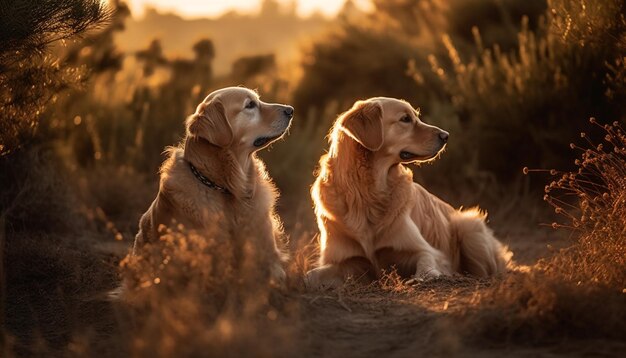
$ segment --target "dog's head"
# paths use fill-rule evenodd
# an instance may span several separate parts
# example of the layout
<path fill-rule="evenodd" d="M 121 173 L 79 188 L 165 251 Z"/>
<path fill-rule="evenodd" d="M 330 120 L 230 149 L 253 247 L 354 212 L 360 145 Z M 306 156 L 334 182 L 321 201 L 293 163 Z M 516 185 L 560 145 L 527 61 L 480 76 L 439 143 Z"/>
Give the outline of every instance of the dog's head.
<path fill-rule="evenodd" d="M 194 114 L 187 119 L 187 135 L 200 137 L 217 146 L 231 149 L 239 153 L 252 153 L 266 147 L 272 142 L 283 136 L 290 124 L 294 111 L 293 107 L 279 104 L 267 103 L 260 100 L 257 93 L 249 89 L 241 87 L 230 87 L 211 92 L 203 102 L 199 104 Z"/>
<path fill-rule="evenodd" d="M 382 156 L 394 163 L 406 163 L 418 161 L 424 161 L 434 158 L 446 145 L 449 133 L 439 128 L 423 123 L 419 118 L 419 112 L 405 101 L 383 97 L 379 97 L 361 101 L 357 101 L 352 108 L 339 118 L 341 130 L 365 148 Z"/>

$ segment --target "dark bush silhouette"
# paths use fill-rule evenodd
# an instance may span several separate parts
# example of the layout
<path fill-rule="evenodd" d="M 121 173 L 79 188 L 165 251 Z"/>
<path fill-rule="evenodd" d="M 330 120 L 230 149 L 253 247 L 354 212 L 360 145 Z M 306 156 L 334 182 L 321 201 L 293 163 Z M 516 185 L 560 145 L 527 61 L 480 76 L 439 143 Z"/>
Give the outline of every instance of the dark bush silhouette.
<path fill-rule="evenodd" d="M 301 113 L 306 113 L 313 108 L 322 108 L 332 101 L 339 101 L 344 109 L 356 99 L 377 96 L 397 97 L 412 101 L 428 98 L 433 91 L 420 86 L 407 74 L 409 60 L 417 59 L 425 65 L 424 56 L 420 56 L 420 49 L 412 47 L 400 37 L 394 34 L 357 25 L 345 24 L 342 28 L 328 35 L 322 40 L 317 42 L 307 51 L 303 65 L 304 75 L 293 94 L 294 105 Z"/>
<path fill-rule="evenodd" d="M 51 43 L 77 35 L 101 23 L 107 18 L 108 14 L 103 4 L 99 0 L 23 1 L 1 1 L 0 6 L 0 69 L 0 156 L 5 155 L 31 140 L 35 134 L 39 119 L 44 110 L 45 106 L 54 94 L 78 79 L 78 70 L 62 68 L 54 64 L 54 59 L 46 56 L 45 50 Z"/>
<path fill-rule="evenodd" d="M 241 82 L 252 77 L 265 73 L 271 72 L 276 70 L 276 63 L 275 56 L 272 54 L 266 55 L 246 56 L 238 59 L 233 63 L 231 73 L 234 82 Z"/>
<path fill-rule="evenodd" d="M 565 0 L 550 1 L 550 10 L 545 13 L 545 21 L 536 32 L 529 30 L 527 17 L 523 21 L 516 50 L 505 53 L 498 45 L 484 49 L 478 29 L 476 31 L 477 55 L 470 57 L 457 48 L 449 36 L 443 40 L 449 54 L 444 61 L 453 65 L 441 65 L 432 57 L 434 69 L 440 76 L 458 112 L 467 124 L 468 135 L 473 137 L 478 151 L 479 166 L 497 174 L 504 181 L 520 175 L 522 166 L 566 168 L 573 159 L 568 145 L 584 128 L 587 118 L 592 116 L 623 120 L 626 113 L 624 106 L 624 54 L 626 50 L 626 22 L 624 18 L 626 7 L 623 1 L 607 1 L 590 8 L 584 8 L 584 4 Z"/>
<path fill-rule="evenodd" d="M 154 74 L 156 67 L 165 65 L 169 62 L 164 56 L 161 44 L 158 39 L 152 40 L 147 49 L 138 51 L 135 55 L 139 61 L 143 61 L 143 72 L 144 76 L 148 77 Z"/>

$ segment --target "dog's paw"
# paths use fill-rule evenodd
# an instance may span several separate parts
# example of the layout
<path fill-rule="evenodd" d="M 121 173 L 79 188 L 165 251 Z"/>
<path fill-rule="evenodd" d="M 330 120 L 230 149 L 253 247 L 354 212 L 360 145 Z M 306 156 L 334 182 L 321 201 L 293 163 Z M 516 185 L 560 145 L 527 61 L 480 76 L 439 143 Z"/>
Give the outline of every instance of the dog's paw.
<path fill-rule="evenodd" d="M 453 271 L 450 263 L 443 253 L 438 252 L 434 252 L 425 255 L 421 257 L 417 264 L 416 271 L 414 277 L 418 279 L 422 279 L 424 280 L 436 278 L 442 276 L 448 275 L 452 275 Z"/>
<path fill-rule="evenodd" d="M 331 272 L 332 268 L 327 266 L 323 266 L 311 270 L 307 272 L 304 279 L 306 288 L 310 290 L 324 290 L 335 289 L 343 285 L 343 280 L 339 277 Z"/>
<path fill-rule="evenodd" d="M 435 257 L 436 263 L 436 270 L 440 272 L 440 275 L 453 275 L 454 271 L 450 262 L 447 257 L 446 258 L 444 254 L 440 254 Z"/>
<path fill-rule="evenodd" d="M 418 281 L 427 281 L 438 278 L 439 277 L 444 276 L 443 272 L 435 268 L 429 267 L 418 267 L 418 268 L 414 276 L 414 280 L 415 279 Z"/>

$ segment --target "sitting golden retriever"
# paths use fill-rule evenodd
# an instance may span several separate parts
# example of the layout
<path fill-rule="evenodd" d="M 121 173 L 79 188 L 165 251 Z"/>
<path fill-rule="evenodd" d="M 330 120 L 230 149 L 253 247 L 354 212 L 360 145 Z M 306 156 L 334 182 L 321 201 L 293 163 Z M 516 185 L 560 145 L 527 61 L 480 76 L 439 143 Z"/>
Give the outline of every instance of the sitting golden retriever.
<path fill-rule="evenodd" d="M 278 195 L 262 161 L 254 154 L 281 137 L 289 127 L 294 111 L 292 106 L 262 102 L 254 91 L 240 87 L 228 87 L 209 94 L 186 121 L 186 137 L 180 146 L 167 150 L 169 156 L 161 167 L 159 192 L 147 212 L 141 217 L 135 241 L 134 253 L 143 243 L 157 241 L 162 228 L 182 225 L 187 230 L 191 230 L 228 240 L 236 240 L 253 233 L 255 255 L 264 255 L 272 280 L 283 281 L 285 274 L 282 265 L 282 254 L 278 247 L 278 240 L 282 234 L 282 225 L 273 208 Z"/>
<path fill-rule="evenodd" d="M 394 267 L 401 276 L 434 277 L 458 272 L 479 276 L 488 276 L 503 272 L 511 255 L 495 237 L 485 223 L 485 216 L 478 209 L 456 210 L 412 181 L 412 172 L 402 164 L 430 160 L 438 155 L 446 145 L 449 133 L 421 122 L 416 111 L 406 101 L 381 97 L 357 102 L 352 108 L 337 119 L 329 135 L 330 149 L 320 160 L 320 172 L 312 188 L 312 195 L 321 236 L 320 266 L 307 273 L 307 283 L 313 287 L 335 287 L 342 284 L 347 277 L 370 280 L 378 278 L 382 270 Z"/>

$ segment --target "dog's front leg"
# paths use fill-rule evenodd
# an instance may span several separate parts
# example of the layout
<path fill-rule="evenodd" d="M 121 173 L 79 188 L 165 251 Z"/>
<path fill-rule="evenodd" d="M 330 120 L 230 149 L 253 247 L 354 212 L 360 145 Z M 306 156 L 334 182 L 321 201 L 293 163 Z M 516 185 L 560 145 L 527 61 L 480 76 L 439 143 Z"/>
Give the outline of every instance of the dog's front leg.
<path fill-rule="evenodd" d="M 431 278 L 438 277 L 442 275 L 448 275 L 452 274 L 451 266 L 448 259 L 444 255 L 444 254 L 435 249 L 427 251 L 426 250 L 416 253 L 416 266 L 415 277 L 420 278 Z"/>
<path fill-rule="evenodd" d="M 282 287 L 286 287 L 287 276 L 284 268 L 284 264 L 287 260 L 288 254 L 279 248 L 280 244 L 283 240 L 284 234 L 282 230 L 282 225 L 276 215 L 270 215 L 270 221 L 271 225 L 265 225 L 266 239 L 262 249 L 269 257 L 269 265 L 270 283 L 275 286 Z"/>
<path fill-rule="evenodd" d="M 403 266 L 414 267 L 414 276 L 419 278 L 430 277 L 437 277 L 443 275 L 449 275 L 453 273 L 449 259 L 443 253 L 431 246 L 424 238 L 416 224 L 407 216 L 401 219 L 389 233 L 389 239 L 386 243 L 386 246 L 391 248 L 394 252 L 401 252 L 403 259 Z M 386 259 L 386 266 L 393 265 L 393 259 Z"/>

